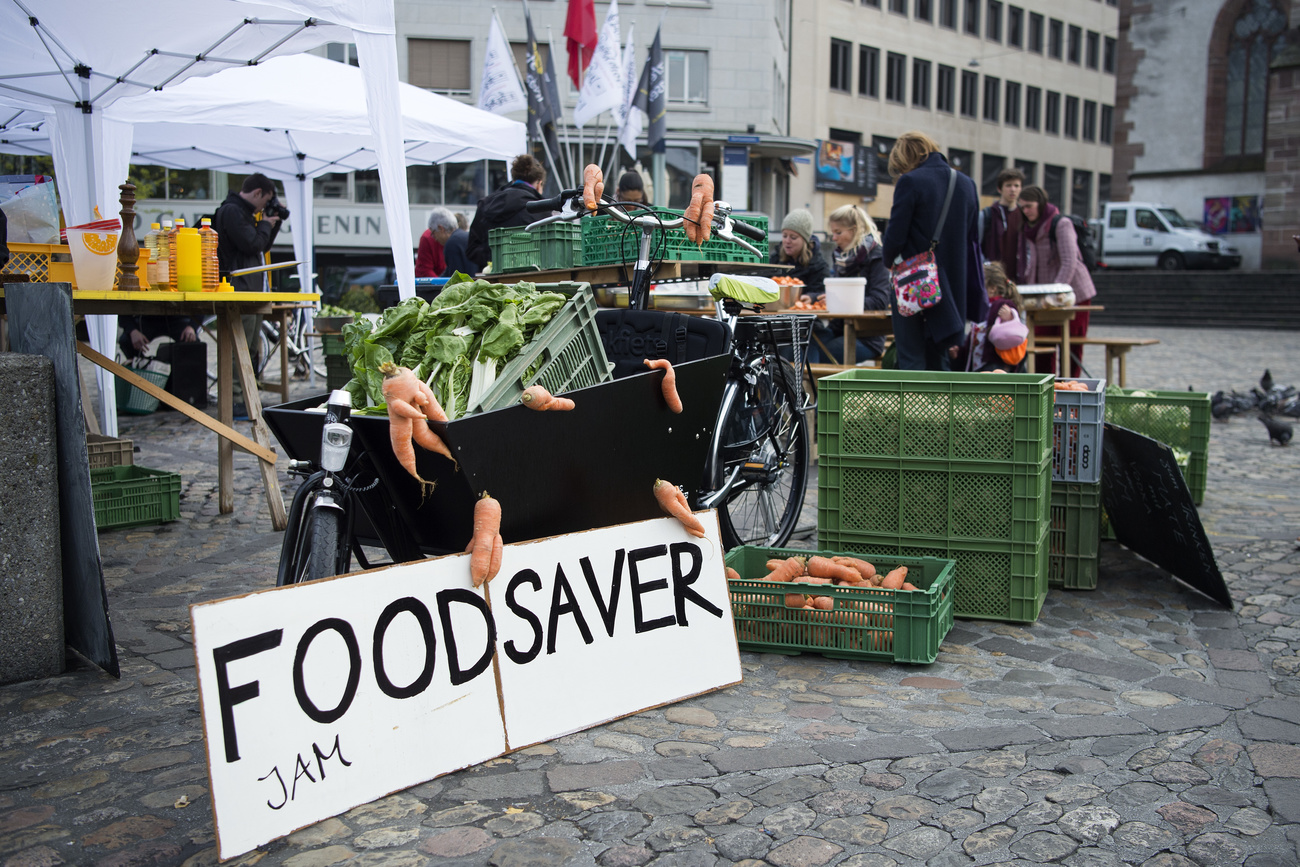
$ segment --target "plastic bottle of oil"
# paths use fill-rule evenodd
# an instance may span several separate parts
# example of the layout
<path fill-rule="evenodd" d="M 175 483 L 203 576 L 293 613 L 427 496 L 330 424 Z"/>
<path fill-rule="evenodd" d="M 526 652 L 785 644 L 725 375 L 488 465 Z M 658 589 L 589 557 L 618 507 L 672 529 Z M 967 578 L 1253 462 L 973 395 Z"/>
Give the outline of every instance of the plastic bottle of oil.
<path fill-rule="evenodd" d="M 156 239 L 157 259 L 151 262 L 152 272 L 148 275 L 151 286 L 156 289 L 165 291 L 172 289 L 171 250 L 173 245 L 175 230 L 171 220 L 163 220 L 161 229 Z"/>
<path fill-rule="evenodd" d="M 211 220 L 203 217 L 199 230 L 202 262 L 201 269 L 203 291 L 216 291 L 219 282 L 218 243 L 218 236 L 216 232 L 211 226 Z"/>
<path fill-rule="evenodd" d="M 160 223 L 151 223 L 149 232 L 144 235 L 142 245 L 147 252 L 147 264 L 145 277 L 152 287 L 156 281 L 156 265 L 158 250 L 158 238 L 161 233 Z"/>
<path fill-rule="evenodd" d="M 183 218 L 176 218 L 173 231 L 170 237 L 169 254 L 169 289 L 176 292 L 179 288 L 177 278 L 178 274 L 177 253 L 177 239 L 185 227 L 185 222 Z"/>

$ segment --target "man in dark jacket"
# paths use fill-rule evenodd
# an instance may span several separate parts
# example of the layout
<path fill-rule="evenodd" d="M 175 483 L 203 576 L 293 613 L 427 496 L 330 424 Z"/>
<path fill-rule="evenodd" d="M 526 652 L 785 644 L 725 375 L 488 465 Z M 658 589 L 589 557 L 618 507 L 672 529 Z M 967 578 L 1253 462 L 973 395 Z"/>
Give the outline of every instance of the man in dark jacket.
<path fill-rule="evenodd" d="M 467 242 L 467 256 L 480 272 L 493 257 L 489 244 L 489 232 L 494 228 L 524 226 L 545 215 L 531 214 L 524 209 L 526 203 L 540 198 L 547 174 L 541 163 L 529 154 L 517 156 L 511 167 L 512 182 L 481 199 L 469 230 Z"/>
<path fill-rule="evenodd" d="M 1018 283 L 1016 269 L 1021 223 L 1021 215 L 1017 205 L 1025 175 L 1017 168 L 1003 168 L 995 178 L 1000 199 L 980 212 L 979 219 L 981 245 L 985 261 L 1001 263 L 1009 279 Z"/>

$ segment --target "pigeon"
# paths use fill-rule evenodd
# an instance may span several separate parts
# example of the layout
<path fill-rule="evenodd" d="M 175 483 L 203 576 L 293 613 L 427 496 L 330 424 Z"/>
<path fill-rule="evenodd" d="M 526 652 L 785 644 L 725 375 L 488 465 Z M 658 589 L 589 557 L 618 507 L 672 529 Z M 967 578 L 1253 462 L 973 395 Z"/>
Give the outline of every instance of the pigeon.
<path fill-rule="evenodd" d="M 1293 435 L 1293 426 L 1288 423 L 1278 421 L 1266 415 L 1259 415 L 1261 421 L 1265 426 L 1269 435 L 1270 441 L 1275 442 L 1279 445 L 1284 446 L 1289 443 Z"/>
<path fill-rule="evenodd" d="M 1266 394 L 1272 390 L 1274 382 L 1269 369 L 1266 369 L 1263 374 L 1259 382 L 1261 388 Z"/>
<path fill-rule="evenodd" d="M 1215 419 L 1223 420 L 1229 418 L 1234 412 L 1235 408 L 1233 402 L 1229 399 L 1225 397 L 1220 397 L 1211 402 L 1211 410 L 1212 414 Z"/>

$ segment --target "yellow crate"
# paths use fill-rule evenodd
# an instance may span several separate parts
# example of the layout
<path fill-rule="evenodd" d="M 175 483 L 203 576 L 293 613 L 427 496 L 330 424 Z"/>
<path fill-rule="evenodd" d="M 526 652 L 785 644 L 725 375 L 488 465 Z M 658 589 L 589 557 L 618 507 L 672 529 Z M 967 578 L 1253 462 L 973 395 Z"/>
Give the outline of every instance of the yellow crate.
<path fill-rule="evenodd" d="M 8 244 L 11 259 L 0 270 L 0 284 L 4 275 L 26 274 L 31 282 L 54 283 L 66 282 L 77 288 L 69 246 L 12 242 Z M 146 272 L 149 259 L 147 249 L 141 246 L 137 273 L 141 282 L 141 289 L 149 289 Z M 121 273 L 120 268 L 115 276 L 114 288 Z"/>

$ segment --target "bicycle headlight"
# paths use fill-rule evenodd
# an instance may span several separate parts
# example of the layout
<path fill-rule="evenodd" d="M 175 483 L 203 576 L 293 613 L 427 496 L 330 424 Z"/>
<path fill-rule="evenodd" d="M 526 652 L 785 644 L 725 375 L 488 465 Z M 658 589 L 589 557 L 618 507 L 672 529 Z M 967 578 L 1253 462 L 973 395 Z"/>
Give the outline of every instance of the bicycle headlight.
<path fill-rule="evenodd" d="M 342 423 L 335 422 L 324 425 L 321 447 L 321 468 L 331 472 L 338 472 L 343 470 L 350 447 L 353 432 L 349 426 Z"/>

